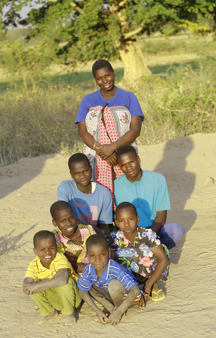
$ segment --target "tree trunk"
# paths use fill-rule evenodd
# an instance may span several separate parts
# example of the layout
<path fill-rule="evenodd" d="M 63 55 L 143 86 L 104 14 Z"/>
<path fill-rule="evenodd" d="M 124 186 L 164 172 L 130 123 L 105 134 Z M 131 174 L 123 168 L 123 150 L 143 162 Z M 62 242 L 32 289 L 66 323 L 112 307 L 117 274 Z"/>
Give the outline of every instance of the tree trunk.
<path fill-rule="evenodd" d="M 148 68 L 143 54 L 141 49 L 137 41 L 128 41 L 124 48 L 122 48 L 118 51 L 120 52 L 120 56 L 124 64 L 124 78 L 126 81 L 130 81 L 134 82 L 135 81 L 141 77 L 148 77 L 151 73 L 151 72 Z"/>

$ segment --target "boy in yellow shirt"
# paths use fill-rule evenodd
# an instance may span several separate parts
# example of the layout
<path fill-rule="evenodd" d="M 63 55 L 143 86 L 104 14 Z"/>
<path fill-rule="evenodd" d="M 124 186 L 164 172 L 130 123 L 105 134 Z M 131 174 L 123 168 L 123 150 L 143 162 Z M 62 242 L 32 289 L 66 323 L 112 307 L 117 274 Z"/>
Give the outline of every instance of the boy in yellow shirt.
<path fill-rule="evenodd" d="M 37 304 L 39 306 L 41 315 L 47 320 L 56 317 L 60 311 L 65 319 L 65 325 L 72 325 L 76 320 L 74 313 L 74 310 L 81 304 L 81 298 L 75 281 L 76 275 L 71 265 L 62 253 L 57 253 L 57 249 L 55 235 L 49 231 L 44 230 L 36 233 L 33 240 L 34 246 L 34 253 L 36 254 L 36 258 L 31 261 L 26 272 L 23 284 L 23 291 L 33 299 Z"/>

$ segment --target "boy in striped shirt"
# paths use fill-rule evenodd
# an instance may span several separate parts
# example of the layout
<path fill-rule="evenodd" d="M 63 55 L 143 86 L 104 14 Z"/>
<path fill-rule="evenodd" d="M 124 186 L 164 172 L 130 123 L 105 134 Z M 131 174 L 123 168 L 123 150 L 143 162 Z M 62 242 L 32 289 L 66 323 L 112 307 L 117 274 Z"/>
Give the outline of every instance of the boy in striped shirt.
<path fill-rule="evenodd" d="M 81 297 L 96 313 L 99 319 L 103 324 L 108 323 L 115 325 L 119 322 L 122 316 L 132 304 L 135 299 L 140 296 L 141 298 L 140 290 L 137 283 L 130 274 L 126 273 L 121 265 L 109 258 L 109 252 L 107 243 L 104 237 L 98 234 L 89 237 L 86 242 L 87 258 L 88 256 L 89 263 L 85 268 L 81 277 L 77 282 Z M 105 307 L 103 311 L 95 304 L 94 299 Z"/>
<path fill-rule="evenodd" d="M 43 322 L 49 319 L 55 318 L 60 311 L 62 313 L 65 319 L 65 325 L 69 325 L 74 323 L 76 319 L 73 311 L 81 304 L 81 299 L 75 280 L 76 278 L 75 273 L 71 265 L 65 256 L 61 253 L 57 253 L 57 247 L 54 233 L 44 230 L 36 233 L 33 240 L 34 246 L 34 253 L 36 254 L 36 258 L 31 261 L 26 272 L 23 284 L 23 291 L 28 295 L 36 302 L 40 309 L 40 313 L 44 318 Z"/>

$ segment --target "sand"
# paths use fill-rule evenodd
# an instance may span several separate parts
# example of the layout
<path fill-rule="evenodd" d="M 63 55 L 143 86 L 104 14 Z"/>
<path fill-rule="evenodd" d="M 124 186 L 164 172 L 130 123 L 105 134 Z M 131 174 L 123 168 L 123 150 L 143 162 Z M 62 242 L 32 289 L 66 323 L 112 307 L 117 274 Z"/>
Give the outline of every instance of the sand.
<path fill-rule="evenodd" d="M 38 325 L 40 318 L 38 310 L 31 299 L 22 293 L 22 280 L 29 261 L 33 258 L 32 243 L 33 234 L 37 231 L 44 229 L 53 230 L 48 208 L 56 198 L 56 192 L 58 184 L 61 180 L 69 179 L 69 173 L 67 167 L 67 156 L 61 154 L 22 159 L 15 164 L 0 168 L 0 222 L 1 226 L 0 239 L 1 250 L 0 255 L 0 307 L 1 311 L 0 322 L 0 337 L 99 337 L 160 337 L 215 337 L 216 323 L 216 295 L 215 290 L 216 270 L 215 266 L 216 218 L 216 134 L 196 134 L 189 137 L 184 137 L 156 145 L 139 147 L 143 168 L 163 173 L 167 179 L 173 209 L 169 213 L 168 220 L 178 222 L 184 226 L 187 232 L 184 241 L 177 247 L 171 250 L 171 260 L 170 275 L 166 285 L 167 296 L 165 300 L 160 302 L 149 302 L 146 308 L 142 311 L 132 308 L 117 326 L 103 325 L 96 321 L 96 315 L 84 304 L 79 320 L 74 326 L 68 327 L 63 326 L 61 316 L 43 326 Z"/>

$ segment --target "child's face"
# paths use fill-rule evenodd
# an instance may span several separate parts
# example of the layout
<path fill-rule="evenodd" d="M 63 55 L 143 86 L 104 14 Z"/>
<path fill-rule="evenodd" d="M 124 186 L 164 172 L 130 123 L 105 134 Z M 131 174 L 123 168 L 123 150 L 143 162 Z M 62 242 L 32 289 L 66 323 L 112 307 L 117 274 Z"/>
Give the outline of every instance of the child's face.
<path fill-rule="evenodd" d="M 58 227 L 63 235 L 64 236 L 70 238 L 76 232 L 77 228 L 77 222 L 71 208 L 66 208 L 56 212 L 55 216 L 55 220 L 54 218 L 53 221 L 54 226 L 58 226 Z"/>
<path fill-rule="evenodd" d="M 49 268 L 51 263 L 55 257 L 57 253 L 57 249 L 55 240 L 51 237 L 49 237 L 47 238 L 41 239 L 36 242 L 36 246 L 34 248 L 34 254 L 38 256 L 40 260 L 42 265 L 47 268 Z"/>
<path fill-rule="evenodd" d="M 141 174 L 140 162 L 140 158 L 133 153 L 132 152 L 128 152 L 119 156 L 118 163 L 121 169 L 124 173 L 129 181 L 133 182 L 140 179 L 142 175 Z"/>
<path fill-rule="evenodd" d="M 80 188 L 82 189 L 86 187 L 90 184 L 92 174 L 92 170 L 88 163 L 89 162 L 83 161 L 79 162 L 76 162 L 71 165 L 70 169 L 70 173 L 72 177 L 76 183 L 78 189 Z"/>
<path fill-rule="evenodd" d="M 88 249 L 87 255 L 89 262 L 95 269 L 97 273 L 102 273 L 105 269 L 107 265 L 109 257 L 109 253 L 107 249 L 107 248 L 102 245 L 98 244 L 94 245 L 91 245 Z"/>
<path fill-rule="evenodd" d="M 137 224 L 139 222 L 139 218 L 131 207 L 126 207 L 121 209 L 117 212 L 116 219 L 116 224 L 121 231 L 123 231 L 123 233 L 128 234 L 128 235 L 133 234 L 136 232 Z"/>

